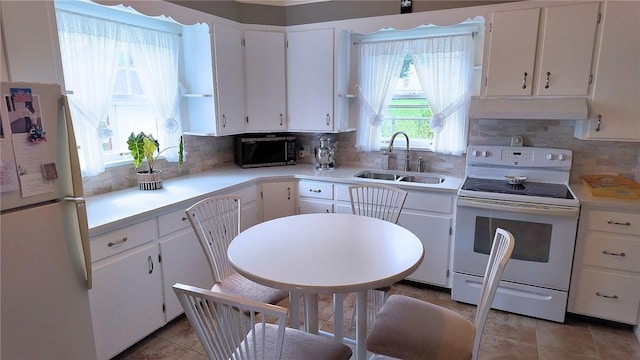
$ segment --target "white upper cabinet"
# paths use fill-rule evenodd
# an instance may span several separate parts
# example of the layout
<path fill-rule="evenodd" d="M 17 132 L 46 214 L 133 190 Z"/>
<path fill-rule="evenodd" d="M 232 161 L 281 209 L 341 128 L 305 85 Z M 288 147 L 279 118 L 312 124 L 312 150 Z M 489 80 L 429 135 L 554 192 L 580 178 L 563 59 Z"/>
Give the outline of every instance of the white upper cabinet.
<path fill-rule="evenodd" d="M 214 69 L 216 89 L 217 108 L 216 115 L 217 135 L 227 135 L 240 133 L 244 131 L 245 112 L 244 107 L 244 68 L 242 38 L 242 29 L 219 23 L 213 25 L 214 31 L 213 41 L 214 55 Z"/>
<path fill-rule="evenodd" d="M 589 3 L 494 12 L 491 20 L 488 52 L 484 83 L 484 96 L 587 96 L 589 89 L 589 81 L 591 73 L 591 63 L 599 10 L 599 2 Z"/>
<path fill-rule="evenodd" d="M 320 29 L 289 32 L 287 34 L 287 86 L 289 118 L 289 131 L 334 132 L 334 113 L 333 109 L 334 91 L 334 29 Z"/>
<path fill-rule="evenodd" d="M 605 9 L 599 41 L 596 53 L 594 80 L 589 119 L 577 122 L 575 136 L 582 139 L 636 141 L 640 140 L 640 2 L 628 1 L 609 1 L 604 4 Z"/>
<path fill-rule="evenodd" d="M 247 116 L 245 130 L 249 132 L 262 131 L 283 131 L 287 129 L 286 112 L 285 36 L 283 32 L 265 31 L 245 31 L 245 58 L 246 80 Z"/>

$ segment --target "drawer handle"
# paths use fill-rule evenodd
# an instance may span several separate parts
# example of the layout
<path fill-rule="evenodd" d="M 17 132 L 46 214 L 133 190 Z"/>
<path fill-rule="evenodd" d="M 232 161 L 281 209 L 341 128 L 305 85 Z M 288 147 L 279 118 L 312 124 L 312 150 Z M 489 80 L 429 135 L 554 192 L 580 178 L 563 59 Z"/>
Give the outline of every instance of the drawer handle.
<path fill-rule="evenodd" d="M 106 245 L 108 245 L 108 247 L 110 247 L 124 243 L 129 239 L 127 237 L 123 237 L 120 241 L 116 242 L 110 242 Z"/>
<path fill-rule="evenodd" d="M 309 189 L 310 192 L 319 193 L 321 193 L 321 190 L 319 189 Z"/>
<path fill-rule="evenodd" d="M 618 296 L 616 295 L 606 295 L 599 292 L 596 292 L 595 294 L 596 296 L 605 298 L 610 299 L 618 299 Z"/>
<path fill-rule="evenodd" d="M 622 223 L 611 220 L 608 220 L 607 223 L 612 225 L 616 225 L 631 226 L 631 223 L 629 222 Z"/>
<path fill-rule="evenodd" d="M 618 253 L 610 252 L 607 250 L 603 250 L 602 253 L 606 255 L 617 256 L 623 257 L 626 256 L 626 253 L 622 252 L 623 253 Z"/>

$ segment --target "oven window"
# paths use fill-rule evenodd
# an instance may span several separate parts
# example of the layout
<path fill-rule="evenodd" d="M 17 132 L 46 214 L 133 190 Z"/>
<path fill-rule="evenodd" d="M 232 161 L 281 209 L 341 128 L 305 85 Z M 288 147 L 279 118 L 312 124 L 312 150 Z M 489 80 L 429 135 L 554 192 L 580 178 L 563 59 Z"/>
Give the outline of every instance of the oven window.
<path fill-rule="evenodd" d="M 551 224 L 483 217 L 477 216 L 476 220 L 474 240 L 474 252 L 478 253 L 489 254 L 497 226 L 512 233 L 516 239 L 514 249 L 511 258 L 520 260 L 544 263 L 548 263 L 551 243 L 552 228 Z"/>

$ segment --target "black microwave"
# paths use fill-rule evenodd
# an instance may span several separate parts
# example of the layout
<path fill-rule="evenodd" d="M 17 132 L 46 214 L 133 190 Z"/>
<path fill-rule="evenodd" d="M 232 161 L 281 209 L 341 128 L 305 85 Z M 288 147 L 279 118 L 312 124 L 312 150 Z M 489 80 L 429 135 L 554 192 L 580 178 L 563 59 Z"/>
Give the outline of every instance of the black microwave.
<path fill-rule="evenodd" d="M 235 163 L 242 168 L 248 168 L 270 166 L 291 165 L 296 163 L 296 137 L 284 135 L 262 135 L 250 136 L 244 135 L 235 137 Z"/>

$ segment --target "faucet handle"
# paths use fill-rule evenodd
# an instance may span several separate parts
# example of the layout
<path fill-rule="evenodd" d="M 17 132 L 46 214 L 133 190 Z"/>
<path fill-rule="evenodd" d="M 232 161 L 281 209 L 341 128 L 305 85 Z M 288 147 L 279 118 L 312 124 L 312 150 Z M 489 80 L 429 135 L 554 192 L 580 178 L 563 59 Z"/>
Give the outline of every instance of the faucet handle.
<path fill-rule="evenodd" d="M 416 171 L 419 172 L 423 172 L 424 170 L 424 161 L 423 157 L 419 157 L 418 160 L 417 167 Z"/>

